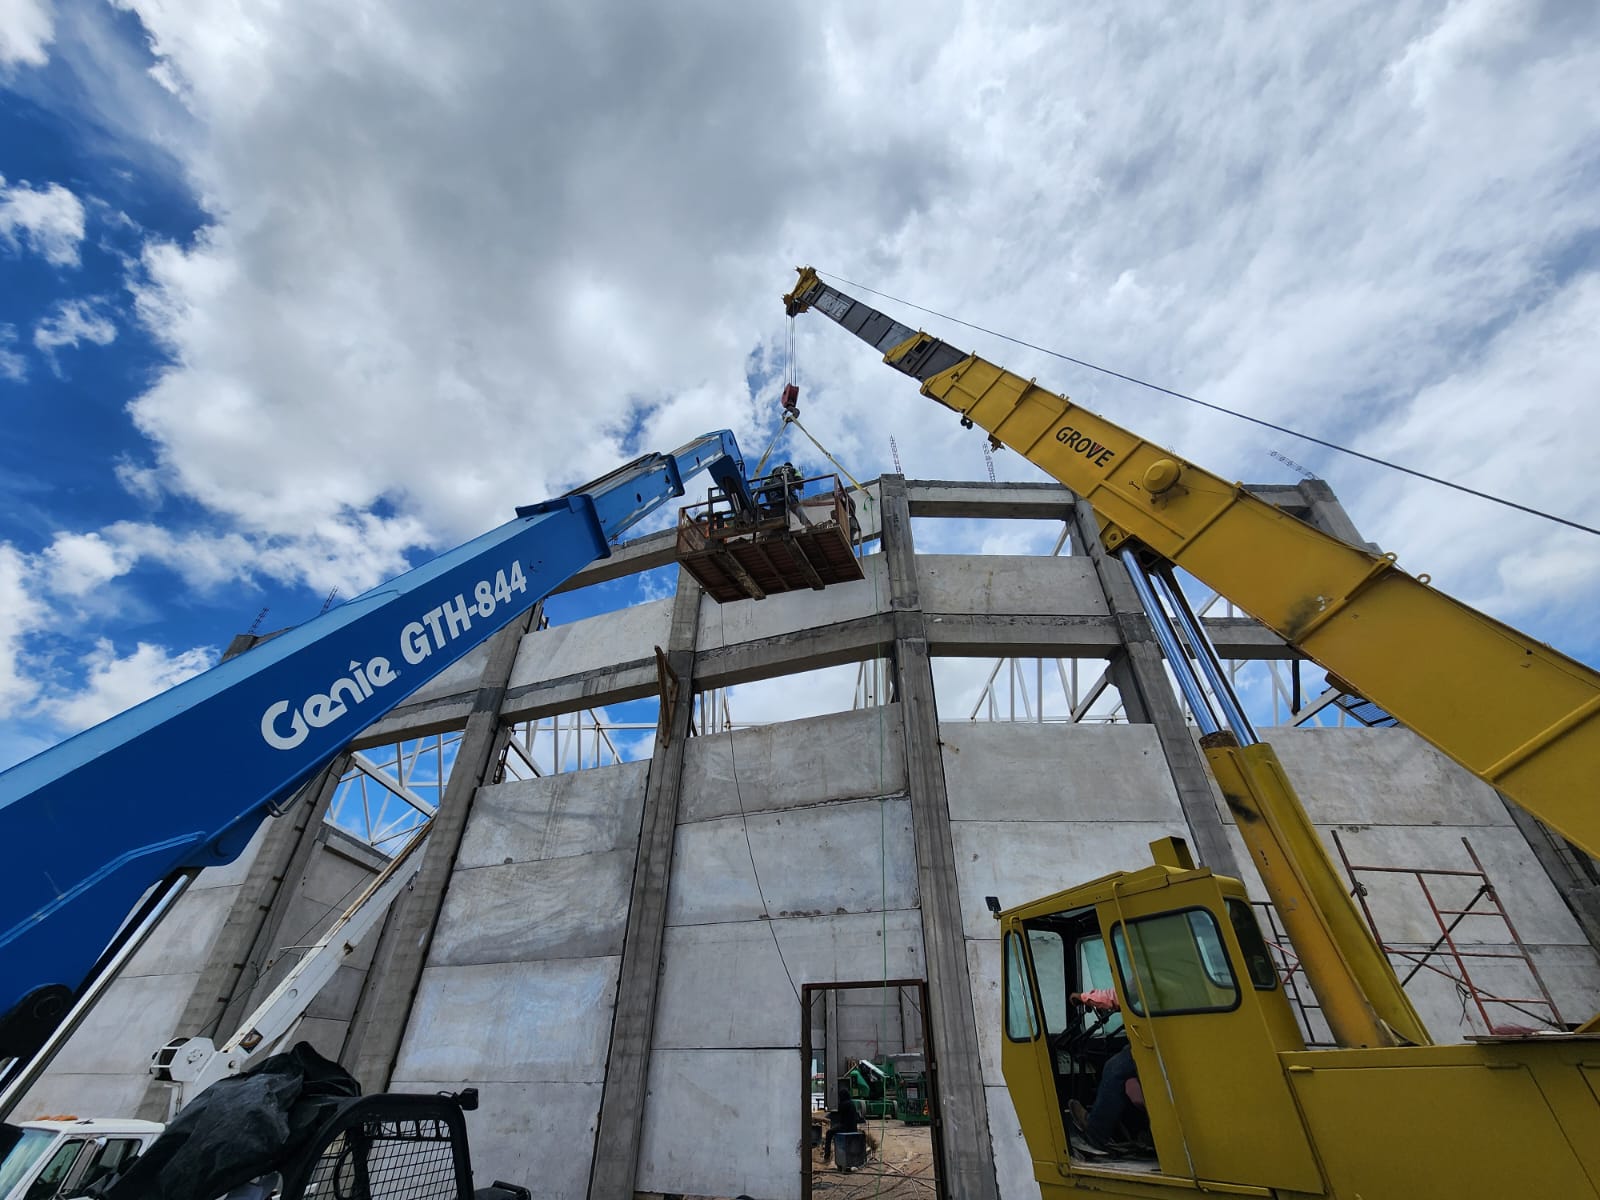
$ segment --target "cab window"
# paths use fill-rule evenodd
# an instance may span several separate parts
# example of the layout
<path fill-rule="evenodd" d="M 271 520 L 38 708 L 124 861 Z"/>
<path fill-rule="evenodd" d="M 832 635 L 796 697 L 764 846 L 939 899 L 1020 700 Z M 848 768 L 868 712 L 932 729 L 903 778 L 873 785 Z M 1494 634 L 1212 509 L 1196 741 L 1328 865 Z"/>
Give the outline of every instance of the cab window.
<path fill-rule="evenodd" d="M 56 1137 L 55 1133 L 42 1129 L 20 1129 L 0 1165 L 0 1196 L 8 1196 L 20 1181 L 27 1176 L 37 1162 L 48 1153 Z M 11 1127 L 7 1127 L 6 1133 L 10 1133 Z"/>
<path fill-rule="evenodd" d="M 1228 898 L 1226 902 L 1229 919 L 1240 947 L 1246 972 L 1256 990 L 1267 991 L 1275 989 L 1278 983 L 1278 974 L 1253 912 L 1247 902 Z"/>
<path fill-rule="evenodd" d="M 1021 938 L 1013 932 L 1007 935 L 1004 945 L 1004 974 L 1006 982 L 1004 1001 L 1006 1034 L 1013 1041 L 1031 1041 L 1037 1036 L 1039 1026 L 1028 981 L 1027 968 L 1023 956 Z"/>
<path fill-rule="evenodd" d="M 57 1194 L 87 1143 L 82 1140 L 68 1140 L 59 1146 L 39 1175 L 27 1189 L 23 1200 L 52 1200 Z"/>
<path fill-rule="evenodd" d="M 1027 936 L 1037 982 L 1046 1033 L 1053 1037 L 1061 1032 L 1067 1026 L 1069 1007 L 1067 1001 L 1068 987 L 1065 945 L 1061 934 L 1048 929 L 1028 928 Z"/>
<path fill-rule="evenodd" d="M 111 1138 L 97 1140 L 94 1151 L 74 1187 L 75 1192 L 79 1189 L 86 1189 L 125 1169 L 140 1152 L 140 1141 L 132 1138 Z"/>
<path fill-rule="evenodd" d="M 1115 983 L 1104 940 L 1099 934 L 1079 939 L 1077 947 L 1079 991 L 1102 990 L 1115 990 Z M 1110 1014 L 1096 1013 L 1086 1006 L 1078 1011 L 1078 1020 L 1084 1028 L 1093 1030 L 1097 1037 L 1109 1037 L 1121 1031 L 1123 1022 L 1120 1010 Z"/>
<path fill-rule="evenodd" d="M 1134 1014 L 1156 1016 L 1231 1010 L 1239 1005 L 1239 990 L 1215 917 L 1207 909 L 1195 908 L 1120 923 L 1111 931 L 1116 964 L 1123 983 L 1123 996 Z"/>

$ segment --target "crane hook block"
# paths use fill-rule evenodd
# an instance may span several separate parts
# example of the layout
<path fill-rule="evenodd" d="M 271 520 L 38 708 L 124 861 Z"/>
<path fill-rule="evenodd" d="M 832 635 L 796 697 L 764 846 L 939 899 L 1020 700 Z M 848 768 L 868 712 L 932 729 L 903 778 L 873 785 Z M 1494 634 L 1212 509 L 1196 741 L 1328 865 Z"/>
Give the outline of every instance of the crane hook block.
<path fill-rule="evenodd" d="M 794 383 L 788 383 L 783 389 L 781 396 L 781 408 L 787 412 L 798 413 L 798 385 Z"/>

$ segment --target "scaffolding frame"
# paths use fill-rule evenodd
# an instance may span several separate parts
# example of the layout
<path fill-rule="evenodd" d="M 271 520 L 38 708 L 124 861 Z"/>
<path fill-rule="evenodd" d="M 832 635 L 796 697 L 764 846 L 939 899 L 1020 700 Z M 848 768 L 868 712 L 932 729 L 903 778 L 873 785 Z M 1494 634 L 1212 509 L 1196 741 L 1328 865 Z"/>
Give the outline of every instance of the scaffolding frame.
<path fill-rule="evenodd" d="M 1386 955 L 1411 965 L 1401 982 L 1403 987 L 1425 969 L 1451 981 L 1476 1008 L 1488 1034 L 1502 1032 L 1503 1023 L 1490 1015 L 1490 1006 L 1498 1004 L 1561 1031 L 1567 1027 L 1532 955 L 1500 901 L 1495 888 L 1468 837 L 1460 838 L 1474 869 L 1396 867 L 1353 863 L 1336 829 L 1331 836 L 1368 925 Z M 1412 950 L 1384 941 L 1368 900 L 1368 889 L 1360 878 L 1363 873 L 1413 878 L 1440 933 L 1425 951 Z M 1468 959 L 1521 961 L 1533 982 L 1537 996 L 1505 996 L 1489 991 L 1473 978 Z M 1468 918 L 1502 922 L 1510 938 L 1508 943 L 1463 943 L 1456 932 Z M 1429 880 L 1457 879 L 1477 883 L 1472 898 L 1460 907 L 1442 907 Z M 1454 964 L 1455 972 L 1435 962 L 1437 958 Z M 1548 1018 L 1529 1008 L 1547 1008 Z"/>

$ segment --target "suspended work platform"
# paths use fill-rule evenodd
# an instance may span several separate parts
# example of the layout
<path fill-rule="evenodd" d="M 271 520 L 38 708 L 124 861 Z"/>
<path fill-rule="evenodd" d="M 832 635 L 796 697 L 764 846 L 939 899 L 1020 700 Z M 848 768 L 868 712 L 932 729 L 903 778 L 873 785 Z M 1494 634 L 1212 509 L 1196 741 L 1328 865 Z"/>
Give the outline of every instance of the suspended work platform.
<path fill-rule="evenodd" d="M 803 479 L 790 467 L 751 483 L 755 509 L 742 513 L 723 489 L 713 487 L 707 502 L 680 510 L 676 547 L 677 560 L 718 604 L 809 588 L 815 590 L 865 577 L 858 558 L 860 534 L 853 501 L 834 474 Z"/>

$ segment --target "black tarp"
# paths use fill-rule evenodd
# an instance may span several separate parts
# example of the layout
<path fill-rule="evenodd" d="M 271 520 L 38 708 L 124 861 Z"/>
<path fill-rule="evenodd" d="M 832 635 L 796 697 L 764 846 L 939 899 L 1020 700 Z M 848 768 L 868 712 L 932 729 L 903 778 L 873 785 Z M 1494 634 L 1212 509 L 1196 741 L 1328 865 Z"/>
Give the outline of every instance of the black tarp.
<path fill-rule="evenodd" d="M 269 1057 L 254 1069 L 211 1085 L 177 1115 L 163 1133 L 129 1169 L 100 1193 L 104 1200 L 215 1200 L 235 1187 L 271 1171 L 296 1151 L 343 1102 L 360 1094 L 359 1084 L 341 1066 L 320 1056 L 308 1043 L 301 1042 L 285 1053 Z"/>

